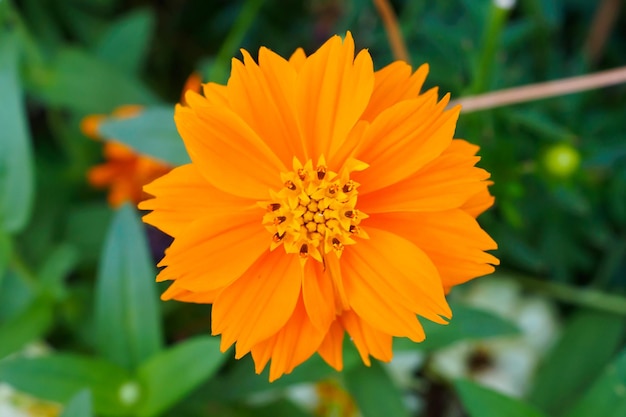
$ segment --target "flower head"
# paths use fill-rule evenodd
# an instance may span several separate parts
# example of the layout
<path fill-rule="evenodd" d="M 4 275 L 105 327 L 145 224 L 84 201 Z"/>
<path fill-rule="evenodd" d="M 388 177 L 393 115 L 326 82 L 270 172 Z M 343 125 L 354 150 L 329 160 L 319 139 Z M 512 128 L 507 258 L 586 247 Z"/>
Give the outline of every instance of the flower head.
<path fill-rule="evenodd" d="M 484 251 L 497 248 L 495 243 L 480 227 L 474 218 L 494 202 L 487 189 L 489 173 L 475 166 L 478 147 L 453 138 L 459 107 L 447 110 L 448 96 L 439 101 L 436 89 L 420 92 L 428 67 L 422 66 L 414 74 L 404 62 L 396 62 L 376 72 L 366 49 L 355 55 L 353 38 L 349 32 L 343 40 L 336 35 L 309 57 L 298 49 L 288 61 L 262 47 L 256 63 L 246 50 L 241 61 L 234 59 L 228 85 L 204 84 L 204 96 L 188 91 L 185 104 L 176 107 L 175 121 L 192 160 L 144 188 L 155 197 L 139 206 L 151 211 L 144 219 L 175 238 L 162 261 L 158 280 L 174 281 L 161 298 L 212 304 L 212 333 L 221 336 L 223 351 L 235 343 L 237 359 L 251 351 L 258 373 L 270 362 L 270 380 L 275 380 L 317 352 L 334 368 L 342 369 L 342 338 L 347 331 L 366 365 L 372 357 L 388 362 L 392 356 L 392 337 L 406 337 L 418 342 L 426 338 L 417 316 L 443 324 L 452 316 L 444 295 L 448 288 L 492 271 L 497 259 Z"/>
<path fill-rule="evenodd" d="M 171 170 L 171 166 L 165 163 L 148 156 L 139 154 L 128 146 L 114 140 L 107 140 L 104 144 L 103 152 L 106 162 L 92 167 L 87 174 L 88 183 L 97 188 L 108 188 L 108 202 L 113 207 L 117 207 L 128 201 L 137 203 L 147 198 L 142 189 L 144 185 L 165 174 Z M 94 139 L 102 139 L 98 128 L 102 122 L 110 117 L 119 119 L 134 117 L 141 113 L 142 107 L 137 105 L 127 105 L 119 107 L 109 116 L 100 114 L 87 116 L 81 123 L 81 129 L 84 134 Z"/>

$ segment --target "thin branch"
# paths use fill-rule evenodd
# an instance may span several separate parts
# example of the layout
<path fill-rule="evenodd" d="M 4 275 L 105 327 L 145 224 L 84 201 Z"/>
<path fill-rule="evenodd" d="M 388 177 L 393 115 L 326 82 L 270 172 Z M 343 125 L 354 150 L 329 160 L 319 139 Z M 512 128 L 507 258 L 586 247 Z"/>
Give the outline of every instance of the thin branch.
<path fill-rule="evenodd" d="M 401 32 L 398 24 L 396 15 L 391 5 L 388 0 L 373 0 L 374 3 L 381 18 L 395 59 L 404 61 L 410 64 L 410 58 Z"/>
<path fill-rule="evenodd" d="M 620 67 L 620 68 L 579 76 L 541 83 L 501 90 L 475 96 L 471 96 L 452 101 L 449 105 L 454 105 L 458 104 L 462 105 L 464 114 L 465 113 L 496 108 L 508 105 L 543 99 L 576 93 L 588 90 L 600 88 L 623 83 L 626 83 L 626 67 Z"/>
<path fill-rule="evenodd" d="M 601 57 L 608 38 L 613 29 L 622 5 L 622 0 L 604 0 L 598 7 L 592 22 L 585 44 L 585 51 L 592 63 Z"/>

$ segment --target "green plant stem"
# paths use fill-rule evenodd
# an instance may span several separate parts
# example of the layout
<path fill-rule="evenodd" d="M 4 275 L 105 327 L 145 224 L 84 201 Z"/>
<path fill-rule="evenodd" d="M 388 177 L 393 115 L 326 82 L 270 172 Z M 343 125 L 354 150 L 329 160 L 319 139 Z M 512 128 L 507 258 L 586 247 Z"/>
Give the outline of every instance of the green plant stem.
<path fill-rule="evenodd" d="M 211 67 L 208 76 L 208 81 L 219 82 L 225 82 L 229 71 L 231 57 L 235 55 L 238 48 L 239 48 L 244 37 L 253 23 L 256 16 L 262 5 L 265 0 L 247 0 L 244 4 L 238 16 L 226 38 L 222 44 L 216 56 L 215 61 Z"/>
<path fill-rule="evenodd" d="M 474 79 L 472 84 L 469 89 L 471 94 L 477 94 L 486 91 L 490 88 L 491 81 L 493 77 L 493 71 L 503 28 L 508 16 L 509 10 L 497 6 L 492 2 L 485 30 L 483 33 L 482 50 L 474 74 Z"/>
<path fill-rule="evenodd" d="M 565 284 L 548 282 L 517 274 L 510 274 L 522 285 L 530 290 L 542 293 L 560 301 L 620 315 L 626 316 L 626 297 L 611 294 L 587 288 L 578 288 Z"/>

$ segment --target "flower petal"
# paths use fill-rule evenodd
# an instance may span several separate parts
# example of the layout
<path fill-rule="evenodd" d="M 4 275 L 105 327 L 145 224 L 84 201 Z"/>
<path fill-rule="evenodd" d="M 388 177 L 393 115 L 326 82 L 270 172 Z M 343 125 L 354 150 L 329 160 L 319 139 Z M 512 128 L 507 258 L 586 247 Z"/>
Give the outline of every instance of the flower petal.
<path fill-rule="evenodd" d="M 482 181 L 490 177 L 488 172 L 474 166 L 480 158 L 463 152 L 457 152 L 456 144 L 410 177 L 393 185 L 368 193 L 359 194 L 359 208 L 368 214 L 388 212 L 415 211 L 439 211 L 460 207 L 472 197 L 483 190 L 486 184 Z"/>
<path fill-rule="evenodd" d="M 337 371 L 341 371 L 343 368 L 343 343 L 344 329 L 339 320 L 335 320 L 331 325 L 324 339 L 319 347 L 318 352 L 323 359 L 332 367 Z"/>
<path fill-rule="evenodd" d="M 143 218 L 146 223 L 153 225 L 171 236 L 175 237 L 181 234 L 186 227 L 197 219 L 225 212 L 236 213 L 256 207 L 255 202 L 226 193 L 216 188 L 206 181 L 196 166 L 192 164 L 188 164 L 178 167 L 144 187 L 145 192 L 156 197 L 138 204 L 141 210 L 153 210 Z"/>
<path fill-rule="evenodd" d="M 302 276 L 302 291 L 305 307 L 308 315 L 312 323 L 321 330 L 327 329 L 335 317 L 335 305 L 333 284 L 331 279 L 326 273 L 320 263 L 314 261 L 310 261 L 305 264 Z"/>
<path fill-rule="evenodd" d="M 232 110 L 240 116 L 275 153 L 282 161 L 285 166 L 291 166 L 294 155 L 304 161 L 305 154 L 296 116 L 294 111 L 295 103 L 296 71 L 286 60 L 266 48 L 261 48 L 259 52 L 259 64 L 256 63 L 247 51 L 242 50 L 243 62 L 233 59 L 231 76 L 228 82 L 228 99 Z"/>
<path fill-rule="evenodd" d="M 297 48 L 290 57 L 288 61 L 291 66 L 297 71 L 299 71 L 302 67 L 306 61 L 306 54 L 302 48 Z"/>
<path fill-rule="evenodd" d="M 242 197 L 257 200 L 267 199 L 268 189 L 276 187 L 280 182 L 280 172 L 286 171 L 286 167 L 262 139 L 233 111 L 225 107 L 212 104 L 205 100 L 202 106 L 188 99 L 189 104 L 195 107 L 176 106 L 175 119 L 179 132 L 183 138 L 188 152 L 193 162 L 208 181 L 218 189 Z M 194 93 L 189 92 L 188 96 Z"/>
<path fill-rule="evenodd" d="M 369 224 L 388 230 L 412 242 L 426 253 L 435 265 L 439 272 L 444 286 L 448 287 L 462 283 L 470 279 L 493 272 L 493 266 L 499 263 L 498 259 L 484 251 L 498 248 L 496 242 L 483 230 L 472 216 L 460 209 L 454 209 L 442 212 L 410 213 L 389 213 L 373 215 L 368 219 Z"/>
<path fill-rule="evenodd" d="M 374 84 L 373 64 L 368 51 L 362 51 L 354 59 L 354 42 L 349 31 L 343 43 L 338 36 L 333 37 L 308 58 L 298 74 L 297 107 L 301 130 L 308 148 L 308 158 L 316 159 L 322 154 L 329 159 L 347 138 L 349 132 L 357 122 L 368 103 Z"/>
<path fill-rule="evenodd" d="M 249 352 L 252 347 L 278 332 L 285 324 L 291 316 L 293 312 L 300 293 L 301 267 L 298 257 L 293 255 L 286 255 L 281 251 L 276 251 L 266 253 L 238 279 L 222 291 L 217 297 L 214 303 L 212 313 L 212 334 L 222 334 L 222 346 L 226 348 L 236 342 L 236 357 L 239 358 Z"/>
<path fill-rule="evenodd" d="M 386 231 L 368 227 L 369 240 L 363 240 L 343 253 L 341 261 L 344 284 L 351 306 L 355 313 L 371 325 L 379 330 L 394 336 L 408 337 L 415 341 L 422 341 L 423 331 L 415 314 L 443 324 L 447 323 L 440 316 L 451 317 L 451 311 L 445 299 L 438 271 L 427 256 L 416 246 L 408 240 Z"/>
<path fill-rule="evenodd" d="M 461 208 L 473 217 L 476 218 L 484 212 L 494 204 L 495 198 L 491 195 L 489 191 L 488 186 L 494 184 L 490 181 L 483 181 L 484 188 L 479 192 L 466 201 Z"/>
<path fill-rule="evenodd" d="M 312 324 L 307 315 L 302 297 L 300 297 L 291 318 L 278 333 L 252 348 L 252 353 L 256 366 L 256 372 L 260 373 L 267 362 L 271 357 L 270 374 L 270 383 L 284 374 L 288 374 L 297 366 L 309 358 L 319 347 L 327 332 L 321 331 Z"/>
<path fill-rule="evenodd" d="M 226 86 L 212 82 L 208 82 L 210 83 L 203 84 L 203 93 L 206 100 L 210 103 L 216 105 L 229 106 L 228 95 L 228 90 Z M 192 94 L 189 96 L 193 97 L 200 98 L 199 94 Z M 189 102 L 189 98 L 188 100 L 185 96 L 187 104 Z"/>
<path fill-rule="evenodd" d="M 449 146 L 452 140 L 460 108 L 459 106 L 444 112 L 448 97 L 437 103 L 437 91 L 431 90 L 419 98 L 403 101 L 382 112 L 370 125 L 359 148 L 355 153 L 356 159 L 366 162 L 370 167 L 354 176 L 361 185 L 359 193 L 365 193 L 380 189 L 405 179 L 436 158 Z"/>
<path fill-rule="evenodd" d="M 170 300 L 175 300 L 183 302 L 189 302 L 203 304 L 208 304 L 213 303 L 218 294 L 221 292 L 221 288 L 216 290 L 201 292 L 192 292 L 184 289 L 179 286 L 178 281 L 174 281 L 166 291 L 161 296 L 161 300 L 165 301 Z"/>
<path fill-rule="evenodd" d="M 167 266 L 158 274 L 157 281 L 178 280 L 180 287 L 193 292 L 210 291 L 225 287 L 237 279 L 269 249 L 269 233 L 260 225 L 258 210 L 250 210 L 231 213 L 224 213 L 200 219 L 190 224 L 183 234 L 176 237 L 159 266 Z"/>
<path fill-rule="evenodd" d="M 361 117 L 363 120 L 372 121 L 381 113 L 386 109 L 403 100 L 416 98 L 419 94 L 428 73 L 429 68 L 427 64 L 422 65 L 411 75 L 412 67 L 403 61 L 396 61 L 377 71 L 374 74 L 375 79 L 374 88 L 370 99 L 366 109 Z"/>
<path fill-rule="evenodd" d="M 355 345 L 363 361 L 367 366 L 371 365 L 369 357 L 370 355 L 377 359 L 387 362 L 391 360 L 393 355 L 392 348 L 392 336 L 386 333 L 376 329 L 363 320 L 354 311 L 348 310 L 342 314 L 340 319 L 342 323 Z M 421 341 L 425 338 L 422 329 Z"/>

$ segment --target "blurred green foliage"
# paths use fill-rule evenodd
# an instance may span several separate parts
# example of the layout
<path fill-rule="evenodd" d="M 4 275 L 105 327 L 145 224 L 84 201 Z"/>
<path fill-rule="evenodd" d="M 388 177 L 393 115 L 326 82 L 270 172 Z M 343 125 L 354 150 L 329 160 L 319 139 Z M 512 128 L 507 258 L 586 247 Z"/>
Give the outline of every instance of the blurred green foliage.
<path fill-rule="evenodd" d="M 100 144 L 86 139 L 78 128 L 81 118 L 92 113 L 108 113 L 121 104 L 140 104 L 147 107 L 139 118 L 104 122 L 101 133 L 178 166 L 188 160 L 171 118 L 185 78 L 196 69 L 209 81 L 225 82 L 231 61 L 241 46 L 254 53 L 262 44 L 286 56 L 301 45 L 309 53 L 330 35 L 351 30 L 359 48 L 369 48 L 378 69 L 393 60 L 386 36 L 373 4 L 367 0 L 243 1 L 0 0 L 0 328 L 0 380 L 35 396 L 67 405 L 62 416 L 311 416 L 283 394 L 292 386 L 332 378 L 340 381 L 353 396 L 364 417 L 409 416 L 402 395 L 408 390 L 426 402 L 435 400 L 417 389 L 396 386 L 379 363 L 365 369 L 351 345 L 346 343 L 344 374 L 337 374 L 316 357 L 272 385 L 265 374 L 255 376 L 250 358 L 235 362 L 230 352 L 220 353 L 218 339 L 210 337 L 210 307 L 158 302 L 162 287 L 154 282 L 155 233 L 148 240 L 135 208 L 108 209 L 102 193 L 88 188 L 84 173 L 100 160 Z M 456 134 L 481 146 L 482 166 L 491 171 L 496 205 L 480 221 L 499 244 L 503 271 L 515 272 L 530 293 L 539 291 L 559 301 L 565 318 L 563 333 L 540 367 L 527 399 L 512 399 L 463 379 L 445 387 L 445 399 L 458 399 L 468 416 L 626 416 L 626 373 L 624 344 L 626 301 L 626 86 L 620 86 L 462 115 Z M 572 76 L 626 64 L 626 15 L 623 7 L 599 52 L 586 48 L 598 2 L 579 0 L 520 0 L 511 12 L 496 8 L 490 0 L 456 0 L 452 1 L 400 0 L 393 2 L 414 66 L 427 62 L 432 70 L 426 83 L 455 98 L 497 89 Z M 457 342 L 508 335 L 518 331 L 512 324 L 492 314 L 455 303 L 455 318 L 449 327 L 427 326 L 427 341 L 419 345 L 396 340 L 397 352 L 428 352 Z M 45 339 L 53 352 L 36 358 L 18 354 L 27 344 Z M 437 382 L 428 374 L 420 376 L 426 384 Z M 443 416 L 426 407 L 425 417 Z"/>

